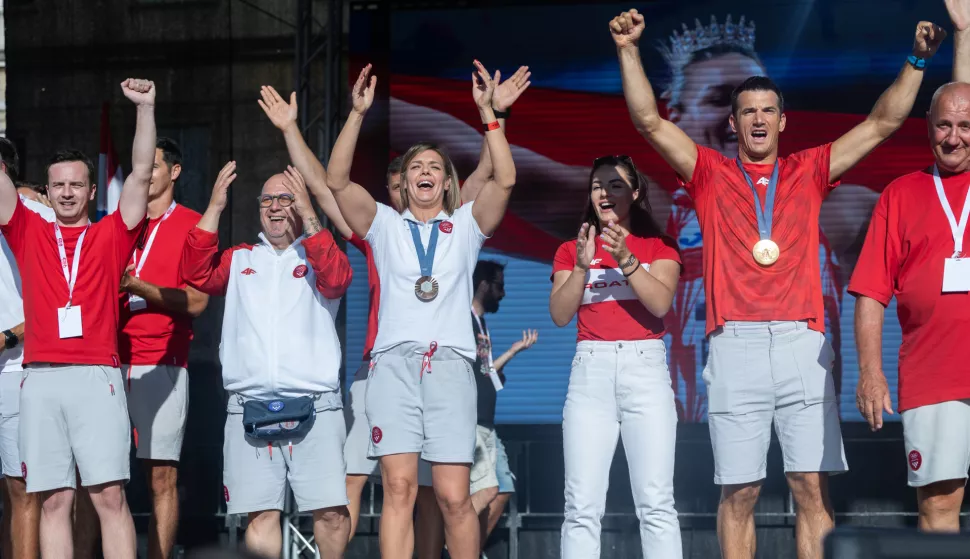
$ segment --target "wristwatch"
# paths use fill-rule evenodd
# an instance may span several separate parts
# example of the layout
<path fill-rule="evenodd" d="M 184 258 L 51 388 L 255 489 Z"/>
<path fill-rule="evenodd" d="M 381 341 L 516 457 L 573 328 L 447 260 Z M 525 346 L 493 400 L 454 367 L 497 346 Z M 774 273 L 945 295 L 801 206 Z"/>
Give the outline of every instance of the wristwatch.
<path fill-rule="evenodd" d="M 922 70 L 925 69 L 927 61 L 925 58 L 914 56 L 916 55 L 911 55 L 907 58 L 907 62 L 913 66 L 914 68 Z"/>
<path fill-rule="evenodd" d="M 3 331 L 4 339 L 4 345 L 5 349 L 11 349 L 16 347 L 19 343 L 19 339 L 12 331 L 8 329 Z"/>

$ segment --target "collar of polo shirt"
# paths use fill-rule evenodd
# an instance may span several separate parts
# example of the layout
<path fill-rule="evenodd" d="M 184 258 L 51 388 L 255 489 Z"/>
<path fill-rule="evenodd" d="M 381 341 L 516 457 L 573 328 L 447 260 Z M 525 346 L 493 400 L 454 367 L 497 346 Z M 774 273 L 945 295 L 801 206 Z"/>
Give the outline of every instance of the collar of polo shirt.
<path fill-rule="evenodd" d="M 424 223 L 416 218 L 410 211 L 409 209 L 405 209 L 401 214 L 404 219 L 410 221 L 417 223 Z M 447 213 L 442 210 L 430 221 L 440 220 L 441 221 L 446 221 L 452 218 Z"/>

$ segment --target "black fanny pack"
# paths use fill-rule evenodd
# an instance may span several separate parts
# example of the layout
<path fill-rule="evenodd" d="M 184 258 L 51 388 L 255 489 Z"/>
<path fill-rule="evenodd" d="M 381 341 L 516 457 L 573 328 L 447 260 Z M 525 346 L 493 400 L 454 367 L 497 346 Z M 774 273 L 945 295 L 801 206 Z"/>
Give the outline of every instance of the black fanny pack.
<path fill-rule="evenodd" d="M 304 437 L 310 430 L 315 420 L 315 399 L 311 397 L 299 397 L 295 398 L 283 398 L 271 400 L 249 400 L 243 403 L 243 421 L 245 432 L 251 438 L 270 442 L 274 441 L 298 439 Z"/>

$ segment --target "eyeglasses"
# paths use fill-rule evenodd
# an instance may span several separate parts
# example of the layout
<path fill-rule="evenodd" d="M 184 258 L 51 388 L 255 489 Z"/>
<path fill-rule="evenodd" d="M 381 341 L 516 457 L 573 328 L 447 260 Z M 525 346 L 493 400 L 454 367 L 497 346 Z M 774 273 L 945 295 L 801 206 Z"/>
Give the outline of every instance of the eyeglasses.
<path fill-rule="evenodd" d="M 280 194 L 278 195 L 264 195 L 257 197 L 260 208 L 270 208 L 273 204 L 274 200 L 278 200 L 280 207 L 286 208 L 292 205 L 295 199 L 291 194 Z"/>

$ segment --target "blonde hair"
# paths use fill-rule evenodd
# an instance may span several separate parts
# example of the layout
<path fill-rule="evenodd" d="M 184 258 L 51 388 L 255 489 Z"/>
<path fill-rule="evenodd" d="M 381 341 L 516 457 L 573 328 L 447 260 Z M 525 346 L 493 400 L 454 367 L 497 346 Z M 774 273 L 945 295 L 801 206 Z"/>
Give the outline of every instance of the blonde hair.
<path fill-rule="evenodd" d="M 455 166 L 451 159 L 443 149 L 435 144 L 429 143 L 419 143 L 410 147 L 404 155 L 401 168 L 402 180 L 402 186 L 400 190 L 403 208 L 409 207 L 409 199 L 407 185 L 407 180 L 408 169 L 413 160 L 420 154 L 429 150 L 436 152 L 444 161 L 445 179 L 450 179 L 450 187 L 444 192 L 443 209 L 448 215 L 452 215 L 461 204 L 459 177 Z"/>

